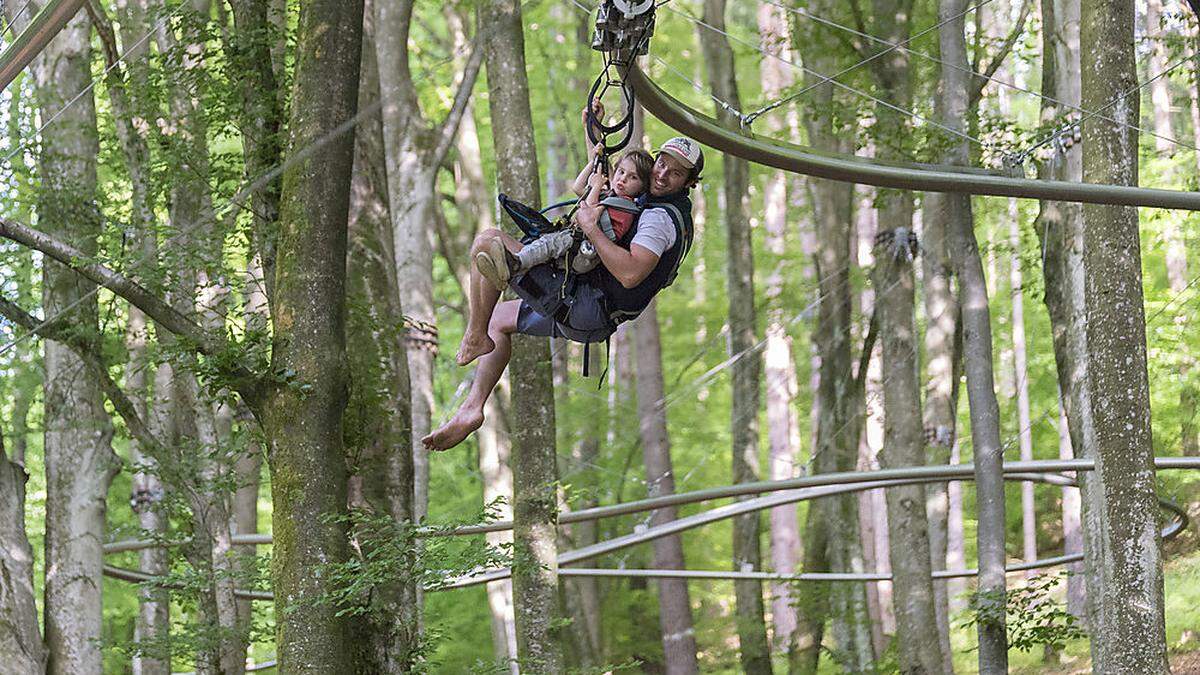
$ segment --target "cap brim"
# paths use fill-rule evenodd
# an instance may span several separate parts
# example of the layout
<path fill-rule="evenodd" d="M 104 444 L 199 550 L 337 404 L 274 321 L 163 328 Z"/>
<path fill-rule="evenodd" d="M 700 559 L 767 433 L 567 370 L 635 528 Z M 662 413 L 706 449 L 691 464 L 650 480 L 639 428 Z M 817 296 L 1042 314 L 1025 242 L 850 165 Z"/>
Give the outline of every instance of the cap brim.
<path fill-rule="evenodd" d="M 693 169 L 695 165 L 675 149 L 667 147 L 669 148 L 662 148 L 659 152 L 668 154 L 674 158 L 687 168 L 689 169 Z"/>

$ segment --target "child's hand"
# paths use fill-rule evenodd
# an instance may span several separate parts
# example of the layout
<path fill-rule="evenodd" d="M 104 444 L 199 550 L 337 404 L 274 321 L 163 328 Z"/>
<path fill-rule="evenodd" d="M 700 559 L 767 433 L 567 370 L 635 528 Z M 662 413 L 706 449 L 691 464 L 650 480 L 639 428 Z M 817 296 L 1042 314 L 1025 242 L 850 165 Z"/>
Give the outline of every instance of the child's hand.
<path fill-rule="evenodd" d="M 601 171 L 597 170 L 592 173 L 588 180 L 588 184 L 591 189 L 589 193 L 589 197 L 592 195 L 598 195 L 600 191 L 604 188 L 607 183 L 607 178 Z"/>

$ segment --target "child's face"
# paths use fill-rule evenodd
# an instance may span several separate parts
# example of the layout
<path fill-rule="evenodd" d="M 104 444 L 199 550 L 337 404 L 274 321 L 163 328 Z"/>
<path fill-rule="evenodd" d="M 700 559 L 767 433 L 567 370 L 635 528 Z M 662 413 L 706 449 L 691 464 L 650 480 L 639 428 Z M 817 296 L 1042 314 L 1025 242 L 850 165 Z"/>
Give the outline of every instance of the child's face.
<path fill-rule="evenodd" d="M 614 191 L 617 195 L 628 198 L 633 198 L 642 194 L 646 187 L 644 183 L 638 175 L 632 159 L 627 158 L 619 162 L 613 174 L 611 182 Z"/>

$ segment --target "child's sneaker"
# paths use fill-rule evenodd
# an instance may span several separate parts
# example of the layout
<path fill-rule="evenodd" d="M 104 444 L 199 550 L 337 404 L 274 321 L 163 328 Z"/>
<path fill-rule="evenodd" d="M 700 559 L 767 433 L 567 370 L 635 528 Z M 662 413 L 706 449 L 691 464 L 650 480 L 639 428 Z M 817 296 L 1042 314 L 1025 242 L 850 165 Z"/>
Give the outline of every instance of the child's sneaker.
<path fill-rule="evenodd" d="M 490 241 L 485 250 L 476 254 L 475 259 L 476 266 L 482 276 L 486 279 L 499 291 L 503 292 L 514 274 L 519 270 L 519 261 L 504 245 L 498 237 Z"/>

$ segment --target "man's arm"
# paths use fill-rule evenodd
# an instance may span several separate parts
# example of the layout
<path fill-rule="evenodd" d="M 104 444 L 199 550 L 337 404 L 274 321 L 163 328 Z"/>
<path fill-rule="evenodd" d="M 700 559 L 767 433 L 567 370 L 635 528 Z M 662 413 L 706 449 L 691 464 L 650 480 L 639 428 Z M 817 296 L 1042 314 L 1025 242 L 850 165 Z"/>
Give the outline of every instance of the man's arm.
<path fill-rule="evenodd" d="M 601 207 L 585 203 L 576 214 L 577 221 L 585 235 L 594 246 L 603 265 L 626 289 L 638 286 L 653 270 L 661 257 L 645 247 L 635 244 L 628 251 L 609 239 L 598 226 L 599 213 Z"/>

